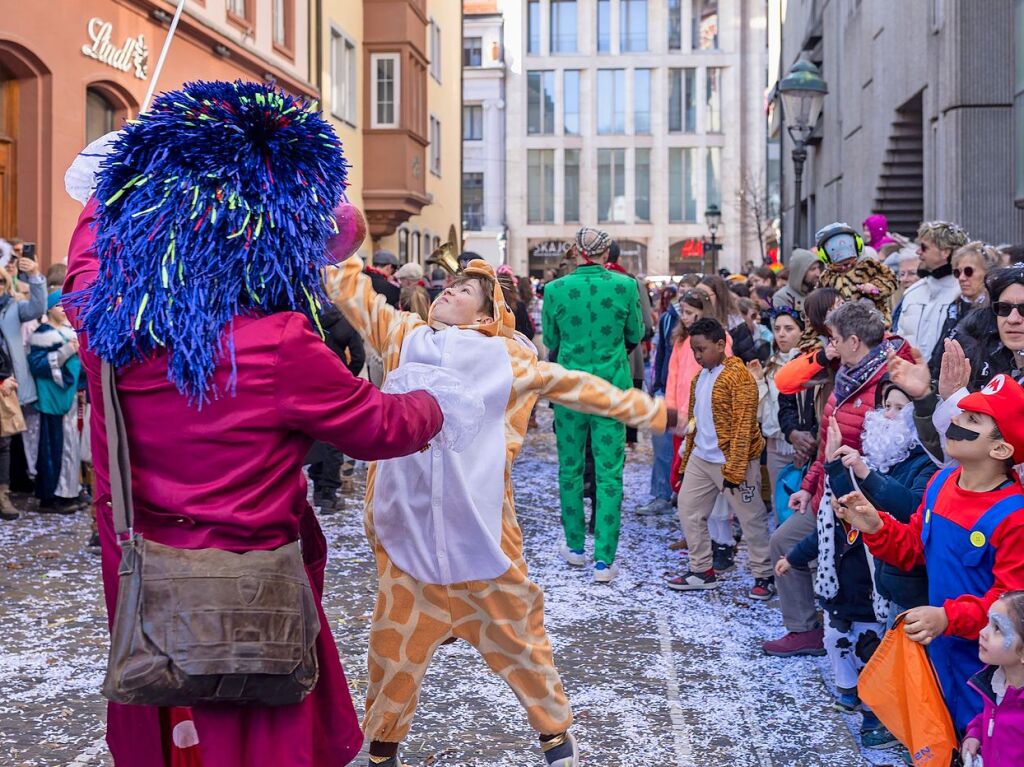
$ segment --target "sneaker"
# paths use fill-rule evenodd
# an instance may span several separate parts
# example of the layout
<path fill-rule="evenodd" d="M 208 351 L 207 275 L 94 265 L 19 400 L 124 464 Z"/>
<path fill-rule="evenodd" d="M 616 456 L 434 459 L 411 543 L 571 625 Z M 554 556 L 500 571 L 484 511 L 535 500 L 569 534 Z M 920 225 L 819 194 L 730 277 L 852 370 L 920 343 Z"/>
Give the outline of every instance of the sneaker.
<path fill-rule="evenodd" d="M 721 574 L 733 569 L 735 565 L 734 559 L 735 555 L 735 547 L 714 543 L 712 544 L 713 554 L 713 568 L 716 574 Z"/>
<path fill-rule="evenodd" d="M 862 744 L 864 748 L 873 749 L 888 749 L 900 745 L 900 741 L 890 733 L 884 725 L 879 724 L 878 726 L 867 729 L 862 727 L 860 732 Z"/>
<path fill-rule="evenodd" d="M 718 588 L 720 584 L 713 569 L 703 573 L 696 573 L 692 571 L 688 571 L 682 575 L 668 580 L 666 585 L 672 590 L 681 591 L 708 590 Z"/>
<path fill-rule="evenodd" d="M 368 767 L 403 767 L 400 757 L 396 755 L 381 762 L 376 762 L 368 758 L 367 763 Z"/>
<path fill-rule="evenodd" d="M 40 502 L 37 509 L 38 513 L 68 515 L 73 514 L 79 510 L 77 502 L 73 499 L 68 499 L 57 497 Z"/>
<path fill-rule="evenodd" d="M 594 581 L 597 583 L 609 583 L 617 578 L 619 571 L 617 564 L 608 565 L 603 562 L 599 561 L 594 564 Z"/>
<path fill-rule="evenodd" d="M 845 693 L 840 693 L 833 699 L 833 709 L 841 713 L 848 714 L 852 714 L 861 711 L 861 702 L 856 693 L 850 692 Z M 868 729 L 872 729 L 869 725 Z M 877 726 L 877 719 L 875 723 Z"/>
<path fill-rule="evenodd" d="M 767 601 L 773 598 L 776 594 L 776 590 L 773 576 L 766 578 L 755 578 L 754 583 L 748 594 L 749 598 L 761 601 Z"/>
<path fill-rule="evenodd" d="M 544 750 L 544 755 L 546 763 L 549 767 L 578 767 L 579 763 L 579 751 L 576 741 L 571 733 L 566 733 L 565 740 L 558 745 Z M 545 745 L 542 742 L 542 750 Z"/>
<path fill-rule="evenodd" d="M 767 655 L 775 657 L 822 656 L 826 655 L 823 643 L 823 628 L 817 628 L 808 631 L 798 632 L 790 632 L 778 639 L 764 642 L 761 647 Z"/>
<path fill-rule="evenodd" d="M 314 504 L 319 510 L 321 514 L 327 515 L 335 513 L 339 510 L 339 504 L 338 499 L 334 492 L 322 494 L 317 494 L 314 499 Z"/>
<path fill-rule="evenodd" d="M 650 516 L 670 514 L 674 511 L 668 500 L 660 498 L 655 498 L 648 503 L 638 508 L 636 513 L 641 516 Z"/>
<path fill-rule="evenodd" d="M 91 535 L 89 540 L 87 544 L 87 549 L 93 552 L 99 552 L 101 548 L 101 544 L 99 535 L 98 531 L 94 531 Z"/>
<path fill-rule="evenodd" d="M 583 550 L 575 550 L 569 549 L 567 545 L 563 544 L 560 549 L 560 553 L 563 558 L 570 566 L 577 567 L 583 567 L 586 563 L 585 555 Z"/>

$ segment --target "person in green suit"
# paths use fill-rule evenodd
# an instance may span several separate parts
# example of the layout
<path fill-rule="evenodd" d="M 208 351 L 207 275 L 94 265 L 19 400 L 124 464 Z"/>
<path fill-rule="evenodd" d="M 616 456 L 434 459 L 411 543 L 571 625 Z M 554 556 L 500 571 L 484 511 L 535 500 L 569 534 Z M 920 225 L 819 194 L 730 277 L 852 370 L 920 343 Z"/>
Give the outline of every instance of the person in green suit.
<path fill-rule="evenodd" d="M 557 351 L 557 363 L 567 368 L 591 373 L 624 390 L 633 386 L 628 354 L 643 338 L 644 330 L 635 279 L 604 268 L 611 240 L 606 232 L 583 226 L 576 235 L 574 247 L 579 263 L 574 272 L 545 285 L 542 319 L 547 347 Z M 609 418 L 583 414 L 555 405 L 554 415 L 559 464 L 559 484 L 562 522 L 566 541 L 561 554 L 571 566 L 584 567 L 585 522 L 583 504 L 583 480 L 586 443 L 589 435 L 594 459 L 597 490 L 594 556 L 594 580 L 609 583 L 618 575 L 615 559 L 621 523 L 622 481 L 625 453 L 625 426 Z"/>

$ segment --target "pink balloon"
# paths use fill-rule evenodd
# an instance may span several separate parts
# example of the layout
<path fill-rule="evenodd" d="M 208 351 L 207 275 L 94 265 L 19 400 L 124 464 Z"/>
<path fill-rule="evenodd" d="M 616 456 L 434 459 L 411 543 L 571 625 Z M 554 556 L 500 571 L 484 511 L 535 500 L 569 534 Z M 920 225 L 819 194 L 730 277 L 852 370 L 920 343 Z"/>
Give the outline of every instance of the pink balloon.
<path fill-rule="evenodd" d="M 367 225 L 364 216 L 356 206 L 346 202 L 340 204 L 335 208 L 334 213 L 338 228 L 338 234 L 331 237 L 328 242 L 328 253 L 332 262 L 336 264 L 342 262 L 357 252 L 367 233 Z"/>

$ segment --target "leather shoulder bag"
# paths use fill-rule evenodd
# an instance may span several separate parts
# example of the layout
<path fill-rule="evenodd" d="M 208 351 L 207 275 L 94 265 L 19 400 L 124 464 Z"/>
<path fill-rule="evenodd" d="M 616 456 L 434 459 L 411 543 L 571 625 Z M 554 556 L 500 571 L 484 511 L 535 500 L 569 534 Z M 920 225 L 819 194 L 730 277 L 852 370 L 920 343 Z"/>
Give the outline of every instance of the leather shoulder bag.
<path fill-rule="evenodd" d="M 304 566 L 298 540 L 274 550 L 254 550 L 239 554 L 215 548 L 181 549 L 156 543 L 133 531 L 131 468 L 125 423 L 116 388 L 115 370 L 106 361 L 101 369 L 114 525 L 122 548 L 117 601 L 103 695 L 111 701 L 126 704 L 184 706 L 225 703 L 274 706 L 299 703 L 315 686 L 319 672 L 315 644 L 320 628 L 317 606 Z"/>

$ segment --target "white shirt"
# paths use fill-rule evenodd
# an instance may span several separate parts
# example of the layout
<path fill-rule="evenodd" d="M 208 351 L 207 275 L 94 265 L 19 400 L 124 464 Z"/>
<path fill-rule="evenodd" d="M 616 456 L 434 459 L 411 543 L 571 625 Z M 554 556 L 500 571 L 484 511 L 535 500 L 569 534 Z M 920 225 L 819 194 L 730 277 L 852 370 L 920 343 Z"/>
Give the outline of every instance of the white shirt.
<path fill-rule="evenodd" d="M 947 317 L 949 306 L 960 297 L 959 282 L 950 275 L 939 279 L 928 277 L 921 279 L 908 288 L 901 301 L 902 306 L 896 333 L 921 352 L 925 360 L 929 360 L 935 347 L 940 340 L 941 331 Z"/>
<path fill-rule="evenodd" d="M 433 443 L 426 452 L 378 462 L 373 499 L 373 524 L 377 537 L 396 566 L 421 582 L 444 585 L 466 581 L 494 579 L 507 571 L 511 563 L 501 548 L 506 456 L 505 415 L 512 389 L 512 367 L 504 339 L 486 336 L 476 331 L 452 327 L 439 332 L 422 325 L 405 337 L 399 363 L 415 362 L 443 368 L 476 391 L 486 407 L 479 431 L 467 449 L 458 453 Z"/>
<path fill-rule="evenodd" d="M 726 464 L 726 459 L 719 446 L 717 432 L 715 428 L 712 409 L 712 392 L 717 379 L 724 370 L 724 363 L 713 369 L 700 371 L 696 383 L 694 414 L 696 425 L 693 454 L 705 461 L 715 464 Z"/>

